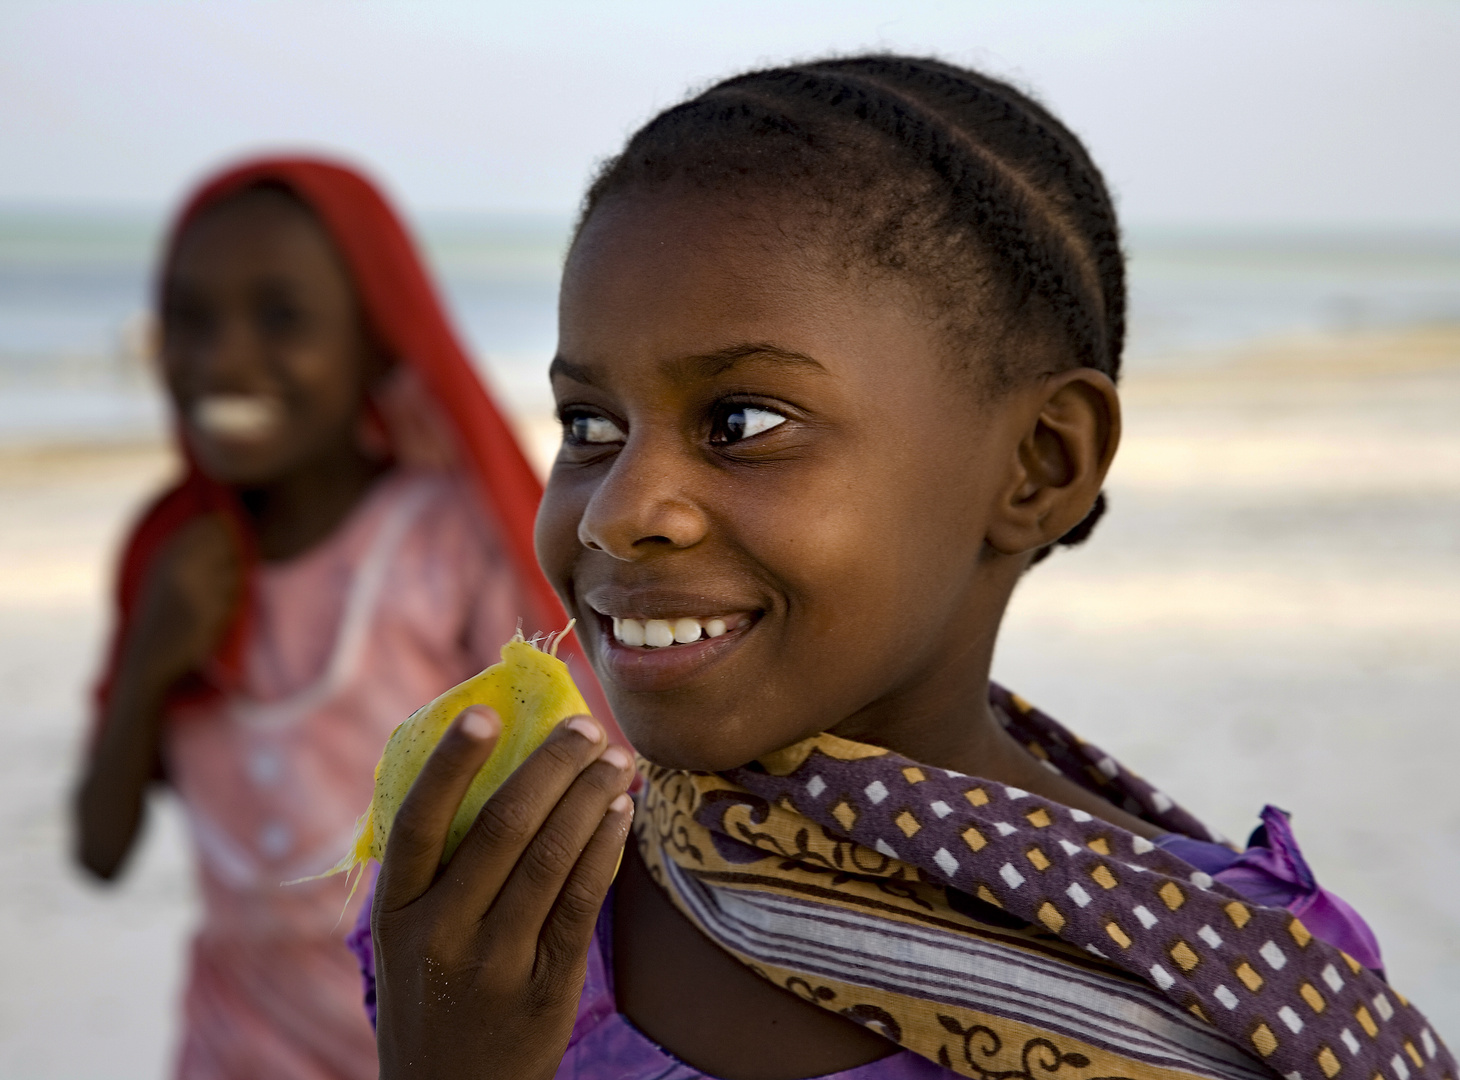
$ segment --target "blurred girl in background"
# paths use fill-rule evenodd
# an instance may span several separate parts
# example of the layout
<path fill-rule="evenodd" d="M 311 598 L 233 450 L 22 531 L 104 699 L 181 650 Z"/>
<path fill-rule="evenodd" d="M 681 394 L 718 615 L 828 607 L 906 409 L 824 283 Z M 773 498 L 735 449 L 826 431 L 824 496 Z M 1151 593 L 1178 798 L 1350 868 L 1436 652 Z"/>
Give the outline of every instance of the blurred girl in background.
<path fill-rule="evenodd" d="M 98 697 L 98 723 L 77 797 L 77 858 L 97 878 L 114 878 L 137 839 L 152 784 L 164 781 L 184 802 L 198 853 L 204 916 L 192 950 L 178 1075 L 186 1077 L 375 1077 L 375 1040 L 360 1008 L 359 975 L 341 940 L 353 917 L 339 876 L 282 890 L 279 883 L 321 871 L 336 859 L 371 796 L 372 766 L 391 730 L 419 705 L 491 662 L 520 620 L 528 633 L 562 626 L 561 609 L 536 567 L 530 534 L 541 486 L 453 334 L 405 230 L 378 192 L 356 172 L 320 160 L 252 161 L 211 180 L 187 203 L 172 232 L 159 277 L 162 362 L 185 474 L 148 509 L 127 540 L 120 569 L 118 623 Z"/>

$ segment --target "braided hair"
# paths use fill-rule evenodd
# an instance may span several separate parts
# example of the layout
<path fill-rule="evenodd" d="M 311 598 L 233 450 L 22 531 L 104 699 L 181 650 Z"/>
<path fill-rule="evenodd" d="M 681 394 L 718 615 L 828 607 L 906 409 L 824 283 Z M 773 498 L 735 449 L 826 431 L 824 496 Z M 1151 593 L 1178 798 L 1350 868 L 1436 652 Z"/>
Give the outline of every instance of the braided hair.
<path fill-rule="evenodd" d="M 761 70 L 727 79 L 654 118 L 632 136 L 622 153 L 604 163 L 586 194 L 577 231 L 606 200 L 633 191 L 686 183 L 700 189 L 794 198 L 846 258 L 914 281 L 954 344 L 977 342 L 984 361 L 974 374 L 986 392 L 1000 393 L 1055 365 L 1092 367 L 1118 379 L 1125 331 L 1125 268 L 1114 207 L 1102 177 L 1078 138 L 1033 99 L 998 79 L 935 60 L 889 55 L 867 55 Z M 1106 507 L 1103 492 L 1084 519 L 1059 540 L 1066 545 L 1083 542 Z M 1031 341 L 1055 346 L 1031 350 Z"/>

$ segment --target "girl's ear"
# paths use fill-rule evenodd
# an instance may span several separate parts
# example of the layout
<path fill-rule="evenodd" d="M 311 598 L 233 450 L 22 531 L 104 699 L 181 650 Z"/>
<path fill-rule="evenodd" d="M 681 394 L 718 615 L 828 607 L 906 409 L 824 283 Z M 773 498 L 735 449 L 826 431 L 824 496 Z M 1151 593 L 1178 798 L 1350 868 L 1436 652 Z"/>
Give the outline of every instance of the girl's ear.
<path fill-rule="evenodd" d="M 986 541 L 1000 554 L 1019 555 L 1052 544 L 1082 520 L 1097 498 L 1120 440 L 1120 401 L 1113 382 L 1106 374 L 1091 368 L 1077 368 L 1045 377 L 1026 392 L 1015 392 L 1023 407 L 1012 410 L 1022 418 L 1009 480 L 995 502 Z"/>

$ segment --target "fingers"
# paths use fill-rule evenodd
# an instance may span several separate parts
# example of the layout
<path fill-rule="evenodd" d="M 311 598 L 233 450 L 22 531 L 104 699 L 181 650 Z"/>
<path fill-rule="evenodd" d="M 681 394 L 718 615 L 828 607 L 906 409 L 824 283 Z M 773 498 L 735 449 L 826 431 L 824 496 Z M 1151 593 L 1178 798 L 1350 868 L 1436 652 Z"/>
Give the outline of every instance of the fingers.
<path fill-rule="evenodd" d="M 170 591 L 175 602 L 182 604 L 188 613 L 208 623 L 224 620 L 231 611 L 241 584 L 241 561 L 235 534 L 221 514 L 211 513 L 192 520 L 173 537 L 163 555 L 154 566 L 158 584 Z"/>
<path fill-rule="evenodd" d="M 171 543 L 172 548 L 182 556 L 222 564 L 234 558 L 236 553 L 237 541 L 227 520 L 221 513 L 211 512 L 192 519 L 178 531 Z"/>
<path fill-rule="evenodd" d="M 540 894 L 534 908 L 538 922 L 516 925 L 524 940 L 532 941 L 566 876 L 616 796 L 626 789 L 632 777 L 631 762 L 623 748 L 608 746 L 602 727 L 590 717 L 578 716 L 565 721 L 505 782 L 483 807 L 441 879 L 443 903 L 475 921 L 492 907 L 495 921 L 499 894 L 512 878 L 525 877 L 528 890 Z"/>
<path fill-rule="evenodd" d="M 552 910 L 563 899 L 561 894 L 590 841 L 632 779 L 632 759 L 624 747 L 610 746 L 577 780 L 562 797 L 519 858 L 492 909 L 492 916 L 511 932 L 535 940 Z M 596 912 L 601 895 L 592 901 L 591 910 Z"/>
<path fill-rule="evenodd" d="M 230 582 L 237 577 L 241 555 L 239 541 L 235 528 L 222 514 L 214 513 L 203 519 L 197 541 L 204 554 L 207 566 L 217 580 Z"/>
<path fill-rule="evenodd" d="M 425 893 L 435 879 L 451 823 L 476 774 L 495 748 L 502 724 L 494 710 L 478 705 L 463 711 L 454 719 L 427 760 L 402 803 L 391 828 L 377 888 L 378 902 L 382 911 L 393 911 L 408 905 Z"/>
<path fill-rule="evenodd" d="M 624 791 L 613 800 L 562 886 L 539 936 L 539 961 L 558 969 L 553 974 L 561 978 L 587 954 L 601 907 L 618 870 L 633 817 L 634 805 L 631 795 Z"/>

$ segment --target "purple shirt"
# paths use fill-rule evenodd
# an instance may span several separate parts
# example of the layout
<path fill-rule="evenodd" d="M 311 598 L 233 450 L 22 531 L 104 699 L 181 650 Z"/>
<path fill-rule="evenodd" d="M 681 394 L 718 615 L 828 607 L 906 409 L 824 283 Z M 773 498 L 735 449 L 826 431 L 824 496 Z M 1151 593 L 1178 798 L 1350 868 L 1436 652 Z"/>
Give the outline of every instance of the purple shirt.
<path fill-rule="evenodd" d="M 1156 844 L 1259 905 L 1284 908 L 1302 920 L 1313 936 L 1345 951 L 1365 967 L 1382 973 L 1383 964 L 1377 939 L 1363 918 L 1341 898 L 1320 886 L 1301 852 L 1286 812 L 1268 804 L 1259 815 L 1262 823 L 1250 836 L 1247 849 L 1239 855 L 1224 846 L 1199 841 L 1173 833 L 1158 838 Z"/>

